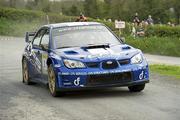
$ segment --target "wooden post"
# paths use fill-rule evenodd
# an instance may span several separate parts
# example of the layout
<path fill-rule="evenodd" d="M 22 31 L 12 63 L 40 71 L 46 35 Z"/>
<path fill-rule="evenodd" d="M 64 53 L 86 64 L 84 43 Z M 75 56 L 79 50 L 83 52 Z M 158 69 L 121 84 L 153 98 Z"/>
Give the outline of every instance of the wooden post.
<path fill-rule="evenodd" d="M 47 22 L 49 25 L 50 21 L 49 23 L 49 17 L 50 16 L 46 15 Z"/>

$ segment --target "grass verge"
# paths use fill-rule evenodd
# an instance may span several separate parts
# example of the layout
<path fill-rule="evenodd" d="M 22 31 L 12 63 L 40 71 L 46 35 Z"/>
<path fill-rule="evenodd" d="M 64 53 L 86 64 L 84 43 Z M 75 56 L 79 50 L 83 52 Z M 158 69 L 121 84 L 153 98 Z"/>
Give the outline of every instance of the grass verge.
<path fill-rule="evenodd" d="M 163 75 L 171 76 L 175 77 L 179 79 L 180 77 L 180 66 L 165 65 L 158 65 L 154 64 L 156 65 L 150 65 L 150 71 L 152 72 L 156 72 Z"/>

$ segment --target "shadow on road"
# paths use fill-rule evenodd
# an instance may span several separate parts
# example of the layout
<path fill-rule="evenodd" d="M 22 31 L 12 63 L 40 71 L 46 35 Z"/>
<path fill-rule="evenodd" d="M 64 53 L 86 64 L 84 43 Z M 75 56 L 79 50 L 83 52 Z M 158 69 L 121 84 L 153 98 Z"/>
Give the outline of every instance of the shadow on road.
<path fill-rule="evenodd" d="M 138 96 L 143 94 L 143 92 L 139 93 L 135 93 L 129 92 L 127 88 L 105 88 L 101 89 L 97 89 L 89 90 L 75 91 L 66 93 L 66 95 L 62 98 L 65 99 L 83 99 L 87 98 L 88 99 L 95 98 L 99 98 L 114 97 L 127 97 Z"/>
<path fill-rule="evenodd" d="M 60 97 L 57 97 L 57 99 L 87 99 L 100 98 L 117 97 L 126 97 L 141 96 L 145 93 L 141 92 L 139 93 L 135 93 L 129 92 L 129 91 L 127 87 L 118 87 L 114 88 L 104 88 L 98 89 L 82 90 L 66 92 L 64 93 L 66 94 Z M 25 92 L 28 92 L 26 93 L 30 94 L 35 97 L 46 98 L 53 97 L 50 94 L 48 89 L 47 86 L 39 83 L 32 85 L 25 85 L 21 82 L 14 82 L 15 87 L 16 86 Z"/>

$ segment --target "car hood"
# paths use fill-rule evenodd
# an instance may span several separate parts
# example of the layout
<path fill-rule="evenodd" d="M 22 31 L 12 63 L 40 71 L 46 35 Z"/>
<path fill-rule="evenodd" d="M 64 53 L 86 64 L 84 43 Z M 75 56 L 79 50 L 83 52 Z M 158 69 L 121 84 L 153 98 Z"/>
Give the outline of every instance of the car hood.
<path fill-rule="evenodd" d="M 95 61 L 111 59 L 118 59 L 116 60 L 123 59 L 129 59 L 135 55 L 136 54 L 142 51 L 138 50 L 140 49 L 136 49 L 126 44 L 121 44 L 123 45 L 110 45 L 109 47 L 105 48 L 95 48 L 77 47 L 67 48 L 59 49 L 55 50 L 55 53 L 59 56 L 63 58 L 78 60 L 83 61 Z"/>

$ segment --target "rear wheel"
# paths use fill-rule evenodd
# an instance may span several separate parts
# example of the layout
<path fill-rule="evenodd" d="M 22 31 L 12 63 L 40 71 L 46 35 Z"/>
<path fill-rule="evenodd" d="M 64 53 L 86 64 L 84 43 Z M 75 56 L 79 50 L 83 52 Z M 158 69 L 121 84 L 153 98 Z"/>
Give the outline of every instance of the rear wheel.
<path fill-rule="evenodd" d="M 130 86 L 128 87 L 130 92 L 142 92 L 140 91 L 144 90 L 145 86 L 145 84 L 140 84 L 142 85 L 138 85 Z"/>
<path fill-rule="evenodd" d="M 26 59 L 23 59 L 22 64 L 22 71 L 23 79 L 23 83 L 27 84 L 28 85 L 32 84 L 31 83 L 29 77 L 29 72 L 28 68 L 27 61 Z"/>

